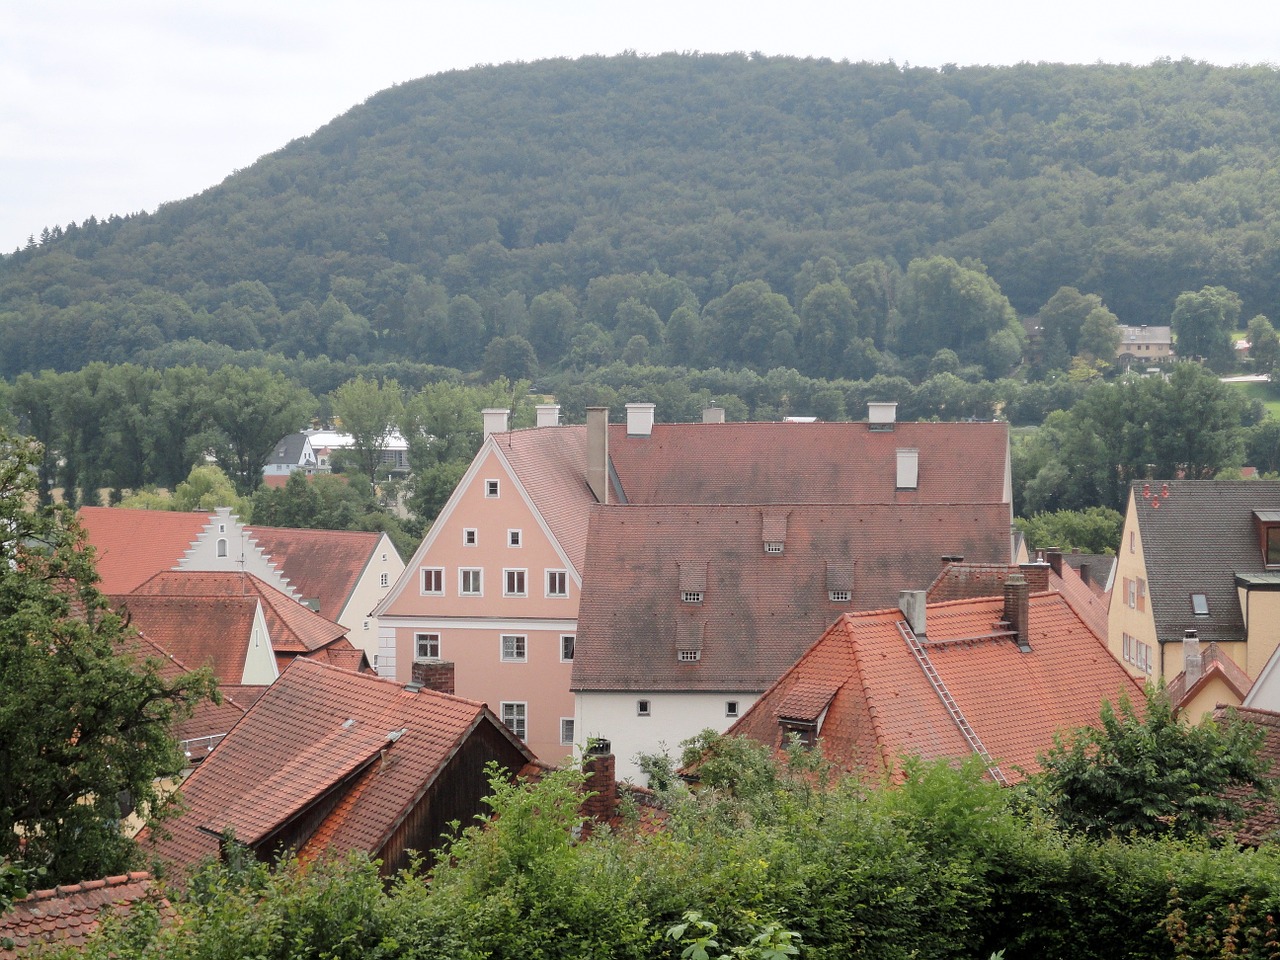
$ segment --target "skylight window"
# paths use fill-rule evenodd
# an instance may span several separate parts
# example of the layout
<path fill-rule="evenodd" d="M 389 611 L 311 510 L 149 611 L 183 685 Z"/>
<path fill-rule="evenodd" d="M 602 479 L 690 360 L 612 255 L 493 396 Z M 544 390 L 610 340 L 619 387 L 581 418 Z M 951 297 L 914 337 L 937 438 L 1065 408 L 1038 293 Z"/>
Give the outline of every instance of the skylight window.
<path fill-rule="evenodd" d="M 1207 597 L 1204 593 L 1192 593 L 1191 600 L 1193 615 L 1197 617 L 1209 617 L 1209 607 Z"/>

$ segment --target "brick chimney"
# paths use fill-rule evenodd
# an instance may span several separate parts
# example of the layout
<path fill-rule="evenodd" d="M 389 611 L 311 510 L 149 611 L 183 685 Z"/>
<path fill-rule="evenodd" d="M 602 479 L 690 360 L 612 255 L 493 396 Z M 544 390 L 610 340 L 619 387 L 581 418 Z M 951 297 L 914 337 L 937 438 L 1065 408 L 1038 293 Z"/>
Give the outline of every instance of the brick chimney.
<path fill-rule="evenodd" d="M 597 501 L 602 504 L 608 504 L 608 407 L 587 407 L 587 482 Z"/>
<path fill-rule="evenodd" d="M 1060 576 L 1062 575 L 1064 561 L 1062 551 L 1057 549 L 1044 550 L 1045 558 L 1054 572 Z"/>
<path fill-rule="evenodd" d="M 425 662 L 413 662 L 411 670 L 411 683 L 418 687 L 452 695 L 455 695 L 455 663 L 446 661 L 427 661 Z"/>
<path fill-rule="evenodd" d="M 1029 592 L 1034 593 L 1046 592 L 1049 588 L 1049 572 L 1052 568 L 1050 563 L 1040 560 L 1019 565 L 1019 570 L 1026 580 L 1029 587 Z"/>
<path fill-rule="evenodd" d="M 616 777 L 616 762 L 608 739 L 593 738 L 588 744 L 583 766 L 585 791 L 595 794 L 584 801 L 581 807 L 581 814 L 590 821 L 606 822 L 616 815 L 618 806 L 618 791 Z"/>
<path fill-rule="evenodd" d="M 1030 588 L 1025 576 L 1020 573 L 1013 573 L 1006 580 L 1004 590 L 1004 603 L 1003 618 L 1013 633 L 1016 644 L 1021 652 L 1031 652 L 1029 641 L 1029 600 Z"/>

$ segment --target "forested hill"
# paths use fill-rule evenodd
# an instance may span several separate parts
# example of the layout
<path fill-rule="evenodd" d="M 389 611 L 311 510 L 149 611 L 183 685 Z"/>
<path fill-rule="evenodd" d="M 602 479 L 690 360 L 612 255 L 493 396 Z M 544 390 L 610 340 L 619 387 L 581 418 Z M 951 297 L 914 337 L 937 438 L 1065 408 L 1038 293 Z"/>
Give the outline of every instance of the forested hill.
<path fill-rule="evenodd" d="M 608 335 L 619 325 L 655 346 L 683 307 L 682 324 L 742 281 L 762 280 L 794 306 L 821 281 L 812 265 L 829 256 L 862 309 L 892 309 L 892 291 L 879 279 L 926 255 L 978 259 L 1021 315 L 1033 314 L 1064 284 L 1098 295 L 1123 323 L 1167 323 L 1176 295 L 1212 283 L 1240 293 L 1245 315 L 1275 313 L 1280 287 L 1280 72 L 1265 67 L 1219 68 L 1182 60 L 1141 67 L 1036 65 L 931 69 L 776 58 L 671 54 L 515 64 L 443 74 L 394 87 L 196 197 L 141 215 L 51 227 L 32 245 L 0 260 L 0 373 L 77 368 L 90 360 L 172 362 L 199 356 L 191 341 L 376 362 L 404 358 L 470 369 L 493 337 L 527 337 L 544 367 L 564 361 L 576 324 L 595 323 Z M 588 295 L 593 278 L 646 274 L 617 294 Z M 636 296 L 649 311 L 619 319 L 619 303 Z M 881 349 L 883 329 L 866 329 Z"/>

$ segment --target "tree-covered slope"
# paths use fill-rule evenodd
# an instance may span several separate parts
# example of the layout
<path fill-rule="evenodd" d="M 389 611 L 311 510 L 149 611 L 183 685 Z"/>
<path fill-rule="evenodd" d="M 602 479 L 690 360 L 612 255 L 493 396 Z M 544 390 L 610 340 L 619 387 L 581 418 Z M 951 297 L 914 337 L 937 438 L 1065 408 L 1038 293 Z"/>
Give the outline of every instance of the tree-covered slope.
<path fill-rule="evenodd" d="M 858 263 L 937 256 L 979 259 L 1020 314 L 1032 314 L 1063 284 L 1098 294 L 1125 323 L 1166 323 L 1178 293 L 1217 283 L 1241 294 L 1246 315 L 1273 313 L 1280 290 L 1280 73 L 1266 67 L 1220 68 L 1181 60 L 1143 67 L 1038 65 L 931 69 L 774 58 L 674 55 L 513 64 L 439 75 L 393 87 L 201 195 L 145 215 L 51 228 L 38 244 L 0 260 L 0 372 L 162 357 L 165 343 L 187 339 L 374 361 L 404 357 L 472 369 L 493 337 L 526 336 L 545 365 L 565 353 L 565 344 L 549 345 L 558 321 L 531 317 L 534 297 L 563 293 L 580 319 L 612 330 L 616 315 L 591 316 L 588 282 L 612 274 L 661 273 L 682 281 L 656 310 L 663 325 L 681 305 L 698 310 L 742 281 L 762 279 L 800 311 L 808 264 L 830 256 L 846 281 Z"/>

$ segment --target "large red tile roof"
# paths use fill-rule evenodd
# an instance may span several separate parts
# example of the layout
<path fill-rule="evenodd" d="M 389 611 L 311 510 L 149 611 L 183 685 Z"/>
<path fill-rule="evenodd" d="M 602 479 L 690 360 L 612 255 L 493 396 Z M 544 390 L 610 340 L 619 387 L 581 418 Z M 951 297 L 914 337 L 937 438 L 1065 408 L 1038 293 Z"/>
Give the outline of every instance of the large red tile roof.
<path fill-rule="evenodd" d="M 575 568 L 581 572 L 586 545 L 588 514 L 596 501 L 587 484 L 586 428 L 583 424 L 518 430 L 492 436 L 495 446 L 510 465 L 559 544 Z"/>
<path fill-rule="evenodd" d="M 128 593 L 160 571 L 174 569 L 214 516 L 205 512 L 183 512 L 122 509 L 85 506 L 79 510 L 78 517 L 90 544 L 94 547 L 97 570 L 101 580 L 99 587 L 105 594 Z"/>
<path fill-rule="evenodd" d="M 168 902 L 157 893 L 150 875 L 142 871 L 128 874 L 37 891 L 13 904 L 12 909 L 0 915 L 0 944 L 7 939 L 13 941 L 13 948 L 0 946 L 0 960 L 6 960 L 33 953 L 41 946 L 80 947 L 99 926 L 104 915 L 125 915 L 133 905 L 143 901 L 153 901 L 165 915 L 171 913 Z"/>
<path fill-rule="evenodd" d="M 1096 724 L 1102 702 L 1124 696 L 1139 704 L 1143 694 L 1141 684 L 1130 676 L 1060 594 L 1042 593 L 1029 597 L 1030 653 L 1020 652 L 1003 623 L 1004 598 L 968 599 L 927 606 L 927 635 L 921 643 L 933 668 L 1001 775 L 1011 781 L 1038 768 L 1038 756 L 1052 746 L 1054 733 Z M 975 752 L 912 651 L 898 625 L 906 619 L 898 609 L 844 614 L 729 730 L 777 747 L 783 743 L 782 719 L 801 702 L 807 713 L 823 720 L 818 731 L 826 756 L 843 769 L 876 778 L 896 769 L 900 755 L 917 755 L 925 759 L 962 758 Z"/>
<path fill-rule="evenodd" d="M 225 572 L 167 571 L 155 575 L 133 591 L 133 596 L 153 595 L 171 598 L 222 597 L 254 597 L 262 602 L 264 616 L 276 653 L 308 653 L 324 648 L 346 636 L 346 628 L 318 614 L 250 574 Z"/>
<path fill-rule="evenodd" d="M 997 503 L 1004 501 L 1009 432 L 1005 423 L 895 423 L 892 430 L 881 431 L 859 422 L 805 423 L 755 423 L 654 424 L 651 436 L 628 436 L 625 425 L 610 426 L 609 454 L 627 503 L 729 504 L 734 503 L 956 504 Z M 919 450 L 918 490 L 895 491 L 898 448 Z"/>
<path fill-rule="evenodd" d="M 1223 825 L 1225 829 L 1231 829 L 1239 842 L 1252 845 L 1280 840 L 1280 800 L 1274 797 L 1264 800 L 1254 798 L 1243 788 L 1236 788 L 1231 792 L 1235 799 L 1244 805 L 1246 812 L 1244 823 L 1237 825 Z M 1248 723 L 1263 735 L 1258 753 L 1268 776 L 1280 778 L 1280 713 L 1254 708 L 1239 707 L 1230 708 L 1220 706 L 1215 712 L 1215 720 L 1220 723 Z"/>
<path fill-rule="evenodd" d="M 197 704 L 191 717 L 179 722 L 172 734 L 180 741 L 204 740 L 208 744 L 231 729 L 265 687 L 245 686 L 238 683 L 226 684 L 219 682 L 220 703 L 204 700 Z M 165 646 L 142 634 L 136 634 L 127 641 L 127 651 L 140 660 L 148 660 L 156 664 L 158 673 L 169 682 L 195 668 L 175 655 Z"/>
<path fill-rule="evenodd" d="M 1007 506 L 993 503 L 958 506 L 872 504 L 856 506 L 824 504 L 596 507 L 592 514 L 572 679 L 573 690 L 763 690 L 788 668 L 842 611 L 881 608 L 896 602 L 900 591 L 930 584 L 941 567 L 941 556 L 955 554 L 994 563 L 1009 556 Z M 681 571 L 694 562 L 705 581 L 702 603 L 682 603 Z M 701 656 L 697 662 L 678 662 L 677 646 L 689 631 L 701 634 Z M 764 551 L 765 526 L 781 527 L 785 517 L 784 551 L 770 555 Z M 828 600 L 833 582 L 851 574 L 847 603 Z"/>
<path fill-rule="evenodd" d="M 257 596 L 178 596 L 131 594 L 109 597 L 110 602 L 155 647 L 192 669 L 208 666 L 220 682 L 241 683 L 258 601 Z"/>
<path fill-rule="evenodd" d="M 338 618 L 353 593 L 363 572 L 367 568 L 382 537 L 381 533 L 357 531 L 337 531 L 253 526 L 246 529 L 260 548 L 283 574 L 302 599 L 318 601 L 317 612 L 331 620 Z"/>
<path fill-rule="evenodd" d="M 319 854 L 318 845 L 339 853 L 356 850 L 376 854 L 472 730 L 484 722 L 506 731 L 484 704 L 427 690 L 412 692 L 394 681 L 342 670 L 310 660 L 296 659 L 181 788 L 187 810 L 144 840 L 162 860 L 183 869 L 217 853 L 218 840 L 207 832 L 232 828 L 243 842 L 261 841 L 341 787 L 335 806 L 324 813 L 303 852 L 309 857 Z M 503 733 L 528 760 L 532 757 L 509 734 Z"/>

